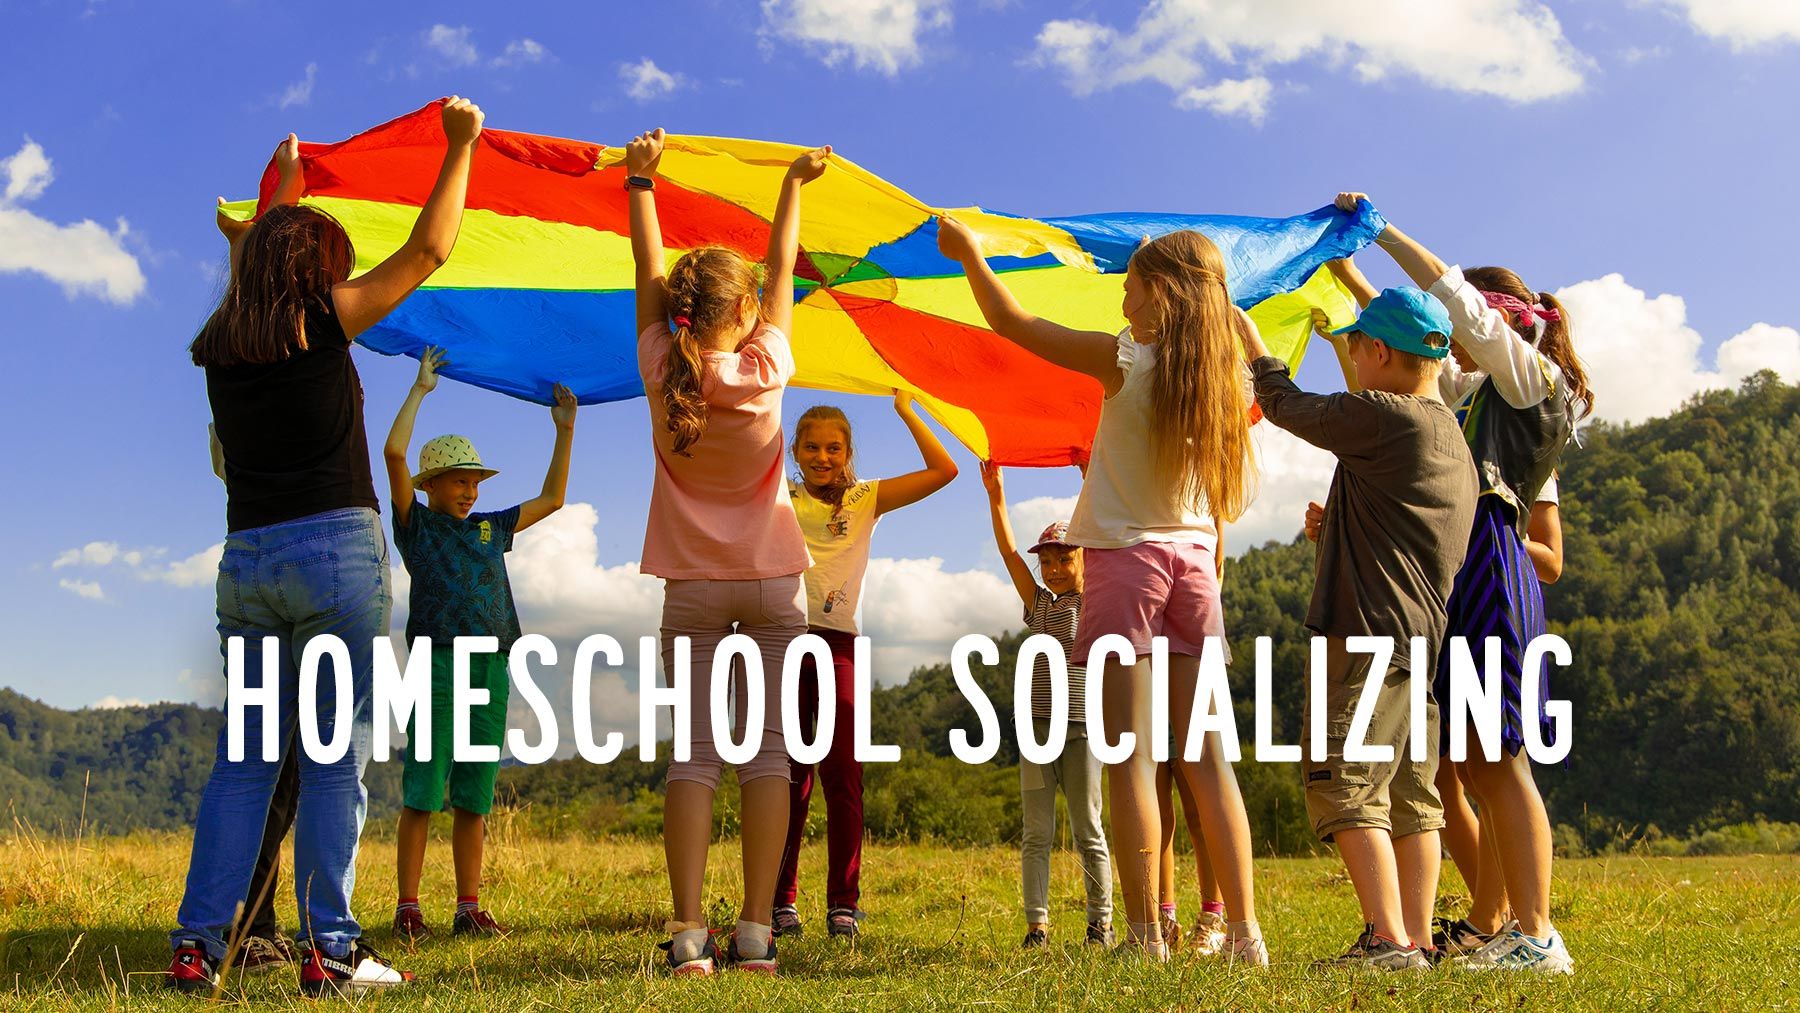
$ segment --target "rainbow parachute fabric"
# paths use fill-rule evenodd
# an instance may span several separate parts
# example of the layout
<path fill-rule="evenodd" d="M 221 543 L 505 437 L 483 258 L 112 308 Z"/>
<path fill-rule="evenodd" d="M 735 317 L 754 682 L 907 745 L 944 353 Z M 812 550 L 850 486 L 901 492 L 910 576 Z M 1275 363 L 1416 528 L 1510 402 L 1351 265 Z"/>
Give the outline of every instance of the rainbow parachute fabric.
<path fill-rule="evenodd" d="M 935 209 L 835 153 L 827 172 L 804 191 L 792 337 L 799 386 L 878 396 L 903 388 L 977 456 L 1007 465 L 1056 466 L 1086 462 L 1103 394 L 1094 380 L 1048 364 L 986 330 L 959 266 L 937 253 Z M 487 128 L 477 143 L 461 232 L 453 256 L 416 293 L 358 341 L 379 352 L 417 356 L 427 344 L 447 347 L 453 379 L 547 404 L 553 383 L 566 383 L 584 404 L 642 396 L 635 358 L 634 267 L 630 251 L 622 148 Z M 1072 327 L 1113 332 L 1124 324 L 1119 310 L 1125 264 L 1140 239 L 1180 229 L 1202 230 L 1225 254 L 1232 297 L 1254 318 L 1272 350 L 1296 366 L 1307 341 L 1311 307 L 1322 307 L 1336 327 L 1354 318 L 1354 304 L 1320 265 L 1368 245 L 1385 224 L 1367 205 L 1354 216 L 1328 208 L 1285 219 L 1140 213 L 1031 219 L 969 208 L 953 211 L 978 234 L 985 257 L 1029 311 Z M 306 202 L 335 215 L 353 240 L 358 274 L 402 246 L 435 180 L 445 147 L 436 103 L 340 142 L 301 144 Z M 800 147 L 759 141 L 670 135 L 661 160 L 656 200 L 670 262 L 684 250 L 716 242 L 758 259 L 764 254 L 779 181 Z M 266 207 L 278 178 L 272 161 L 264 176 L 257 208 Z M 242 217 L 253 211 L 246 201 L 229 209 Z"/>

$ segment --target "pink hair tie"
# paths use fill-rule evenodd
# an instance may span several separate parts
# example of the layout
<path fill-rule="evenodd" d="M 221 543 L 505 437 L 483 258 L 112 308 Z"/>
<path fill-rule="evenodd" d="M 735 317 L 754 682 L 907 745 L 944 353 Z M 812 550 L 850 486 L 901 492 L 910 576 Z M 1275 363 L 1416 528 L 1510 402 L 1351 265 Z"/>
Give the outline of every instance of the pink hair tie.
<path fill-rule="evenodd" d="M 1529 304 L 1515 297 L 1502 293 L 1481 291 L 1489 307 L 1499 309 L 1518 314 L 1522 325 L 1533 326 L 1539 318 L 1548 321 L 1559 321 L 1561 317 L 1560 313 L 1554 309 L 1538 304 Z"/>
<path fill-rule="evenodd" d="M 673 318 L 673 321 L 678 328 L 691 329 L 692 326 L 690 318 L 684 315 L 678 315 Z"/>

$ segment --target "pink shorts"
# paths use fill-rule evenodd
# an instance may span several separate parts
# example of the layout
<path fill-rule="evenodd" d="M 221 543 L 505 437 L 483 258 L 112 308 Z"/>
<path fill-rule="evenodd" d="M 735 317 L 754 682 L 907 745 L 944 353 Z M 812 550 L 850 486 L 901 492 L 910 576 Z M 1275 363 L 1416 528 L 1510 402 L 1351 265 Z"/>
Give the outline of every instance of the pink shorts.
<path fill-rule="evenodd" d="M 1146 542 L 1119 549 L 1086 548 L 1083 553 L 1084 583 L 1082 609 L 1071 663 L 1084 663 L 1094 641 L 1108 633 L 1126 637 L 1141 657 L 1150 653 L 1152 637 L 1167 637 L 1169 653 L 1199 657 L 1207 636 L 1225 636 L 1215 558 L 1211 549 L 1192 543 Z"/>

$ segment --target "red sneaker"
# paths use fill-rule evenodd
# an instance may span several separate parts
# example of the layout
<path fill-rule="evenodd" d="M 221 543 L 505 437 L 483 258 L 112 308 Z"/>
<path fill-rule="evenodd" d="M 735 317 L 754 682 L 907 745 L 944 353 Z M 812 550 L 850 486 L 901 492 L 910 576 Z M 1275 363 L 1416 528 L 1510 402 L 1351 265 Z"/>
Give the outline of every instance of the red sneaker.
<path fill-rule="evenodd" d="M 359 939 L 353 943 L 349 954 L 341 958 L 331 956 L 309 942 L 301 943 L 301 992 L 313 998 L 321 995 L 354 996 L 369 991 L 405 985 L 415 980 L 413 973 L 399 970 L 388 963 L 371 946 Z"/>
<path fill-rule="evenodd" d="M 432 932 L 423 918 L 422 913 L 416 906 L 397 910 L 393 920 L 392 931 L 397 938 L 409 943 L 416 943 L 430 937 Z"/>
<path fill-rule="evenodd" d="M 166 974 L 165 985 L 170 988 L 186 992 L 214 992 L 219 986 L 217 963 L 210 958 L 197 940 L 184 938 L 174 952 L 172 962 Z"/>

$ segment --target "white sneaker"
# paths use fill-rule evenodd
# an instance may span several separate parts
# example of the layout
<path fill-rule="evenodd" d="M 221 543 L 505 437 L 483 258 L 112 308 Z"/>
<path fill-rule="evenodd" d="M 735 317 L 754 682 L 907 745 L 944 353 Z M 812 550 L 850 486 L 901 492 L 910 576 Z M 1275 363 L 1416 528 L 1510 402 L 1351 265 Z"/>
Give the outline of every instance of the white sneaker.
<path fill-rule="evenodd" d="M 1191 933 L 1191 945 L 1199 956 L 1214 956 L 1220 953 L 1226 942 L 1225 921 L 1222 915 L 1216 912 L 1202 912 L 1198 917 Z"/>
<path fill-rule="evenodd" d="M 1230 964 L 1242 963 L 1252 967 L 1268 967 L 1270 960 L 1264 939 L 1259 936 L 1229 938 L 1225 940 L 1217 956 Z"/>
<path fill-rule="evenodd" d="M 1473 953 L 1454 958 L 1456 966 L 1473 970 L 1529 971 L 1547 974 L 1573 975 L 1574 963 L 1561 935 L 1552 928 L 1545 942 L 1541 943 L 1522 933 L 1517 922 L 1513 921 L 1507 924 L 1484 946 Z"/>

